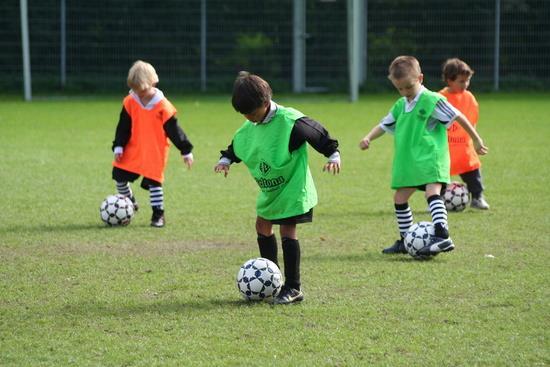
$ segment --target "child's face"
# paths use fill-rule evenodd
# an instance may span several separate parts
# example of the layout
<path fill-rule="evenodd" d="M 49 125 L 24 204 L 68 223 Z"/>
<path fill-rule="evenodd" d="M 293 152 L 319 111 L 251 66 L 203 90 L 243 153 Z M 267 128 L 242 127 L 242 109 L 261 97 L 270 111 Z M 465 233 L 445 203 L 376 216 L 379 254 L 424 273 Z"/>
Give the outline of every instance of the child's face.
<path fill-rule="evenodd" d="M 462 92 L 468 89 L 470 83 L 471 77 L 472 76 L 462 75 L 458 75 L 456 79 L 454 81 L 450 80 L 447 80 L 448 88 L 451 93 L 457 93 Z"/>
<path fill-rule="evenodd" d="M 405 97 L 409 100 L 413 100 L 420 90 L 422 84 L 423 78 L 423 74 L 420 74 L 416 77 L 408 77 L 400 79 L 390 79 L 395 88 L 397 89 L 401 96 Z"/>
<path fill-rule="evenodd" d="M 267 114 L 270 105 L 271 104 L 267 103 L 247 114 L 243 114 L 244 117 L 249 121 L 257 123 L 263 121 L 263 120 Z"/>
<path fill-rule="evenodd" d="M 140 89 L 136 89 L 132 88 L 133 92 L 142 100 L 143 100 L 147 99 L 151 97 L 155 94 L 155 90 L 154 87 L 150 87 L 148 88 Z"/>

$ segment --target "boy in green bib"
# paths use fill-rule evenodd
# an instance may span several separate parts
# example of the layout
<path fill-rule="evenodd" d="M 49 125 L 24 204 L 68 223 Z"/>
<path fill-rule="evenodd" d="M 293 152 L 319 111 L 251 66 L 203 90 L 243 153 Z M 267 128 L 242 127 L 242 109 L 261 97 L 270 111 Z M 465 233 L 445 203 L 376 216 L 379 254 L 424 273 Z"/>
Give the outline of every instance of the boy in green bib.
<path fill-rule="evenodd" d="M 258 76 L 245 72 L 240 72 L 234 83 L 232 101 L 234 109 L 245 116 L 246 121 L 236 132 L 231 143 L 226 150 L 221 151 L 221 157 L 215 168 L 215 172 L 222 172 L 227 176 L 231 163 L 243 162 L 260 188 L 256 204 L 257 217 L 256 222 L 257 239 L 261 257 L 267 258 L 278 265 L 278 250 L 277 241 L 273 231 L 273 223 L 280 226 L 284 265 L 285 283 L 275 300 L 275 304 L 286 304 L 302 301 L 304 297 L 301 290 L 300 273 L 300 247 L 296 228 L 298 223 L 312 222 L 313 207 L 317 204 L 317 194 L 308 164 L 307 141 L 315 150 L 329 158 L 323 170 L 336 175 L 340 170 L 340 157 L 337 140 L 332 139 L 327 131 L 321 124 L 292 108 L 281 106 L 272 101 L 272 90 L 268 83 Z"/>
<path fill-rule="evenodd" d="M 440 195 L 442 187 L 450 181 L 450 163 L 447 136 L 447 130 L 455 120 L 465 129 L 472 139 L 477 153 L 482 155 L 488 153 L 488 148 L 484 145 L 482 140 L 465 116 L 448 102 L 439 94 L 428 90 L 422 85 L 423 77 L 418 60 L 411 56 L 399 56 L 390 64 L 388 77 L 402 97 L 393 106 L 388 114 L 361 140 L 359 145 L 362 150 L 368 149 L 372 141 L 387 132 L 394 135 L 394 153 L 391 188 L 395 189 L 394 202 L 400 237 L 393 245 L 383 250 L 385 254 L 407 253 L 403 241 L 404 235 L 413 223 L 413 215 L 407 201 L 417 189 L 424 190 L 435 229 L 435 235 L 427 246 L 419 251 L 419 255 L 436 255 L 441 252 L 448 252 L 454 250 L 454 244 L 449 235 L 446 208 Z"/>

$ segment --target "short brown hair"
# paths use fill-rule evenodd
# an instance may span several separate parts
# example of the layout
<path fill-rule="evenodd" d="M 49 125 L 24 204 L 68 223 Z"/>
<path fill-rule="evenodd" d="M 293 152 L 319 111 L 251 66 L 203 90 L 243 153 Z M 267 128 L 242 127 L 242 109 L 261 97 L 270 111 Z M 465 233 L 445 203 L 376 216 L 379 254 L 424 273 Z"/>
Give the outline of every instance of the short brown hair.
<path fill-rule="evenodd" d="M 271 100 L 272 96 L 272 90 L 268 82 L 258 76 L 245 71 L 240 71 L 234 83 L 232 99 L 232 104 L 235 110 L 242 114 L 247 114 L 252 112 Z"/>
<path fill-rule="evenodd" d="M 408 77 L 416 77 L 421 74 L 421 70 L 420 65 L 417 59 L 412 56 L 399 56 L 394 59 L 390 65 L 388 70 L 389 72 L 388 79 L 398 80 Z"/>
<path fill-rule="evenodd" d="M 159 81 L 158 76 L 153 66 L 149 63 L 145 62 L 141 60 L 137 60 L 132 66 L 129 70 L 127 81 L 127 85 L 132 89 L 139 90 L 143 90 L 155 86 Z"/>
<path fill-rule="evenodd" d="M 470 77 L 474 74 L 474 72 L 467 63 L 457 58 L 450 58 L 445 61 L 442 68 L 442 78 L 445 83 L 448 80 L 454 81 L 460 75 Z"/>

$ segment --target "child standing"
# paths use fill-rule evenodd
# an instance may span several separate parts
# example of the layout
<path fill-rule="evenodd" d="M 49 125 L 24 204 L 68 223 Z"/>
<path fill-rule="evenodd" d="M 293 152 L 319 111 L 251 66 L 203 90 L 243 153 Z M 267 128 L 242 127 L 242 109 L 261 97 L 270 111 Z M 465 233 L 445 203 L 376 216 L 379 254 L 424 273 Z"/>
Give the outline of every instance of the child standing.
<path fill-rule="evenodd" d="M 335 174 L 340 172 L 340 157 L 337 140 L 333 140 L 322 125 L 297 110 L 279 105 L 272 101 L 272 90 L 268 83 L 258 76 L 245 72 L 240 72 L 233 85 L 232 104 L 235 110 L 244 115 L 246 121 L 236 132 L 231 143 L 226 150 L 221 151 L 221 157 L 215 168 L 215 172 L 223 172 L 226 177 L 232 163 L 244 162 L 260 189 L 256 205 L 257 216 L 256 223 L 257 240 L 261 256 L 278 264 L 278 250 L 277 241 L 273 231 L 273 224 L 279 225 L 283 251 L 285 283 L 274 302 L 279 305 L 302 301 L 304 297 L 301 290 L 300 269 L 300 245 L 297 235 L 297 224 L 312 222 L 313 208 L 317 203 L 317 194 L 308 165 L 308 154 L 306 142 L 329 159 L 322 170 Z"/>
<path fill-rule="evenodd" d="M 488 150 L 483 144 L 482 140 L 465 117 L 447 102 L 444 97 L 427 89 L 422 85 L 423 77 L 418 60 L 411 56 L 399 56 L 390 64 L 388 77 L 402 97 L 393 106 L 388 114 L 360 142 L 359 147 L 364 150 L 370 148 L 371 142 L 387 132 L 394 135 L 394 154 L 391 187 L 396 190 L 394 196 L 394 203 L 400 237 L 393 245 L 383 250 L 385 254 L 407 253 L 403 241 L 405 233 L 413 223 L 413 216 L 407 200 L 417 189 L 424 190 L 435 229 L 435 235 L 427 246 L 419 251 L 419 255 L 432 255 L 453 250 L 455 246 L 449 235 L 446 209 L 440 193 L 443 185 L 450 182 L 449 167 L 449 154 L 446 129 L 456 120 L 472 137 L 478 154 L 486 154 Z"/>
<path fill-rule="evenodd" d="M 459 124 L 455 122 L 451 126 L 448 131 L 448 140 L 451 164 L 450 175 L 459 175 L 466 184 L 469 191 L 472 195 L 471 207 L 484 210 L 489 209 L 489 205 L 482 194 L 484 189 L 480 172 L 481 162 L 474 148 L 473 143 L 469 135 Z M 478 121 L 479 107 L 476 99 L 472 93 L 467 90 L 474 72 L 467 63 L 457 58 L 453 58 L 445 61 L 442 72 L 443 81 L 448 85 L 438 92 L 446 97 L 449 103 L 455 107 L 465 115 L 473 126 L 475 127 Z"/>
<path fill-rule="evenodd" d="M 113 147 L 114 155 L 112 177 L 115 181 L 118 193 L 130 198 L 134 204 L 136 211 L 138 207 L 129 183 L 143 175 L 141 187 L 149 191 L 152 210 L 151 227 L 163 227 L 165 223 L 164 218 L 164 200 L 162 184 L 164 180 L 164 171 L 168 158 L 169 143 L 168 138 L 179 149 L 188 168 L 193 164 L 192 144 L 179 125 L 176 116 L 176 109 L 164 96 L 161 90 L 156 88 L 159 79 L 154 68 L 151 64 L 138 60 L 133 64 L 128 73 L 127 84 L 131 89 L 128 96 L 124 98 L 123 105 L 116 131 Z"/>

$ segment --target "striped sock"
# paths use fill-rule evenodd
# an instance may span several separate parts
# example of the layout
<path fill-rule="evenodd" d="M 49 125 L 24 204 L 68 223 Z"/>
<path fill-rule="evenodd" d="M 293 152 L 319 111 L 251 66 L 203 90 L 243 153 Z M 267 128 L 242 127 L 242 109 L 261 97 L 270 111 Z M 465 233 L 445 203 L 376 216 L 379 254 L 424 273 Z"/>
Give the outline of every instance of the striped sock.
<path fill-rule="evenodd" d="M 133 195 L 129 182 L 118 182 L 117 180 L 116 185 L 117 191 L 119 194 L 132 199 Z"/>
<path fill-rule="evenodd" d="M 406 231 L 412 226 L 413 222 L 413 215 L 408 203 L 402 204 L 395 204 L 395 212 L 398 224 L 399 231 L 402 238 L 404 238 Z"/>
<path fill-rule="evenodd" d="M 150 203 L 152 207 L 155 207 L 162 210 L 164 209 L 163 204 L 164 201 L 163 196 L 163 188 L 160 186 L 151 186 L 149 187 L 150 197 Z"/>
<path fill-rule="evenodd" d="M 435 235 L 438 237 L 447 238 L 449 237 L 448 228 L 447 211 L 443 200 L 440 195 L 432 195 L 427 199 L 430 212 L 432 217 L 432 221 L 434 225 L 435 229 Z"/>

